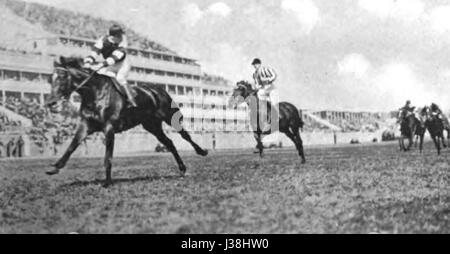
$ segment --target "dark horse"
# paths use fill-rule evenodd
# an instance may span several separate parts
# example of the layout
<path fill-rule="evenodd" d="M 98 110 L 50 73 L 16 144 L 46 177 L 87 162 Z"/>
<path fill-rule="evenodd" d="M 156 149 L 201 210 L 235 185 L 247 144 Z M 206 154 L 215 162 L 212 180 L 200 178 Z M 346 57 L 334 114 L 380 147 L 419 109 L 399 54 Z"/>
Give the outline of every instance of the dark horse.
<path fill-rule="evenodd" d="M 137 108 L 127 108 L 127 101 L 113 79 L 84 69 L 80 58 L 70 58 L 60 57 L 60 61 L 54 64 L 55 70 L 52 80 L 51 98 L 47 104 L 52 112 L 58 113 L 63 100 L 67 100 L 73 92 L 78 92 L 81 98 L 80 121 L 75 137 L 61 159 L 54 164 L 54 169 L 46 173 L 50 175 L 58 174 L 60 169 L 64 168 L 70 157 L 86 137 L 96 132 L 104 132 L 106 151 L 104 161 L 104 166 L 106 170 L 106 180 L 104 186 L 106 187 L 112 184 L 111 173 L 115 134 L 125 131 L 140 125 L 146 130 L 154 135 L 174 156 L 178 164 L 180 173 L 184 176 L 186 168 L 173 143 L 165 134 L 162 127 L 163 122 L 175 128 L 185 140 L 189 142 L 199 155 L 206 156 L 208 152 L 195 143 L 181 125 L 183 118 L 179 109 L 167 92 L 161 89 L 135 87 Z"/>
<path fill-rule="evenodd" d="M 426 117 L 427 119 L 426 112 L 426 107 L 418 110 L 419 114 L 419 119 L 418 117 L 419 123 L 417 127 L 416 126 L 415 137 L 416 139 L 415 144 L 416 149 L 418 144 L 419 144 L 419 149 L 421 154 L 423 152 L 423 148 L 424 138 L 427 128 L 426 130 Z"/>
<path fill-rule="evenodd" d="M 418 132 L 419 127 L 420 128 L 421 124 L 420 122 L 413 113 L 406 110 L 404 110 L 400 112 L 400 128 L 401 136 L 399 140 L 400 149 L 406 152 L 410 150 L 413 145 L 414 141 L 414 137 Z M 405 146 L 404 139 L 406 138 L 409 140 L 408 147 Z M 422 144 L 423 142 L 423 138 L 421 142 Z"/>
<path fill-rule="evenodd" d="M 294 142 L 303 163 L 306 163 L 303 146 L 303 142 L 300 136 L 300 129 L 303 128 L 304 123 L 297 108 L 292 104 L 285 102 L 280 103 L 275 107 L 266 101 L 257 99 L 257 91 L 253 89 L 251 84 L 245 81 L 237 82 L 237 86 L 234 90 L 230 101 L 230 105 L 236 106 L 241 103 L 246 102 L 250 109 L 250 119 L 260 156 L 262 157 L 264 148 L 262 141 L 263 136 L 271 134 L 279 131 L 283 133 Z M 269 129 L 265 129 L 268 123 L 272 127 Z M 263 111 L 268 112 L 266 115 Z M 272 119 L 276 119 L 275 123 Z"/>
<path fill-rule="evenodd" d="M 445 128 L 443 120 L 439 117 L 439 114 L 433 113 L 433 112 L 430 107 L 425 107 L 423 110 L 422 114 L 426 117 L 425 125 L 434 143 L 437 150 L 439 156 L 441 153 L 441 141 L 443 146 L 445 149 L 447 146 L 445 142 L 444 133 Z"/>

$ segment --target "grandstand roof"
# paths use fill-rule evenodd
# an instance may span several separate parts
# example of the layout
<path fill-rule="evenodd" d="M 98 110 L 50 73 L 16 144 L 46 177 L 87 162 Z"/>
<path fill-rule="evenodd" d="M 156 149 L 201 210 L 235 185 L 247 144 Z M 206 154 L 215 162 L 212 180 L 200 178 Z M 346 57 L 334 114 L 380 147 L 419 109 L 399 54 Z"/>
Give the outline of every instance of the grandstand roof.
<path fill-rule="evenodd" d="M 143 49 L 131 46 L 132 47 L 128 47 L 128 50 L 133 50 L 151 53 L 157 54 L 170 56 L 177 57 L 188 60 L 193 61 L 198 61 L 195 59 L 184 57 L 182 57 L 175 53 L 171 52 L 166 52 L 149 49 Z M 54 35 L 55 38 L 60 38 L 65 39 L 76 40 L 82 42 L 86 42 L 95 43 L 95 39 L 88 38 L 84 37 L 73 36 L 61 35 Z"/>

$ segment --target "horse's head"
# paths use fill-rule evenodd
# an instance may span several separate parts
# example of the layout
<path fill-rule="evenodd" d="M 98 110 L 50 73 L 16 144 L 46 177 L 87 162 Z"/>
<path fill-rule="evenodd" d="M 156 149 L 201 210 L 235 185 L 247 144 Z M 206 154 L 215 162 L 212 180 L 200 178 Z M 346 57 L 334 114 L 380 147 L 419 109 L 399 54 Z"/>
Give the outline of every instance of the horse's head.
<path fill-rule="evenodd" d="M 423 124 L 428 120 L 429 116 L 430 108 L 427 106 L 422 107 L 424 108 L 418 108 L 417 114 L 418 116 L 419 121 Z"/>
<path fill-rule="evenodd" d="M 72 57 L 68 58 L 61 56 L 59 60 L 54 62 L 54 72 L 52 76 L 50 81 L 51 85 L 51 91 L 50 98 L 46 105 L 48 106 L 53 113 L 59 113 L 62 108 L 62 103 L 70 98 L 71 94 L 75 91 L 77 87 L 76 84 L 80 83 L 88 74 L 82 70 L 82 64 L 83 60 L 80 58 L 76 58 Z"/>
<path fill-rule="evenodd" d="M 237 83 L 237 84 L 233 91 L 233 92 L 229 101 L 229 106 L 238 107 L 236 106 L 242 103 L 253 93 L 254 93 L 254 90 L 249 82 L 245 81 L 241 81 Z"/>

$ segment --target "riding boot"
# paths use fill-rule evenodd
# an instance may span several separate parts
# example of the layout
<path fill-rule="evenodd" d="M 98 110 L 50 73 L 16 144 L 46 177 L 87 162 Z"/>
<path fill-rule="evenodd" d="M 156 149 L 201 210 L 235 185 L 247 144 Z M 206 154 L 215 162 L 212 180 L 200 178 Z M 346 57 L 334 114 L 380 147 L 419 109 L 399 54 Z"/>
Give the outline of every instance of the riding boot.
<path fill-rule="evenodd" d="M 137 107 L 137 104 L 134 97 L 131 93 L 130 88 L 128 84 L 127 84 L 123 85 L 123 86 L 125 90 L 128 101 L 130 103 L 130 107 Z"/>

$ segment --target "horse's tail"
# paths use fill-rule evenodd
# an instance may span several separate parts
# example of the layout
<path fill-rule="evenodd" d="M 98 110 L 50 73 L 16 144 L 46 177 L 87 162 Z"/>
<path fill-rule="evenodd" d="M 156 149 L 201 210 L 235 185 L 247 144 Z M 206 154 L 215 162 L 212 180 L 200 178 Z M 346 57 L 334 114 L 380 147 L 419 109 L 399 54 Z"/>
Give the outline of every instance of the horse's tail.
<path fill-rule="evenodd" d="M 298 127 L 302 130 L 303 130 L 305 123 L 303 120 L 303 114 L 298 110 L 294 107 L 295 111 L 294 112 L 295 116 L 294 116 L 296 120 L 297 124 Z"/>
<path fill-rule="evenodd" d="M 303 115 L 299 113 L 299 126 L 301 130 L 303 130 L 305 123 L 303 120 Z"/>

